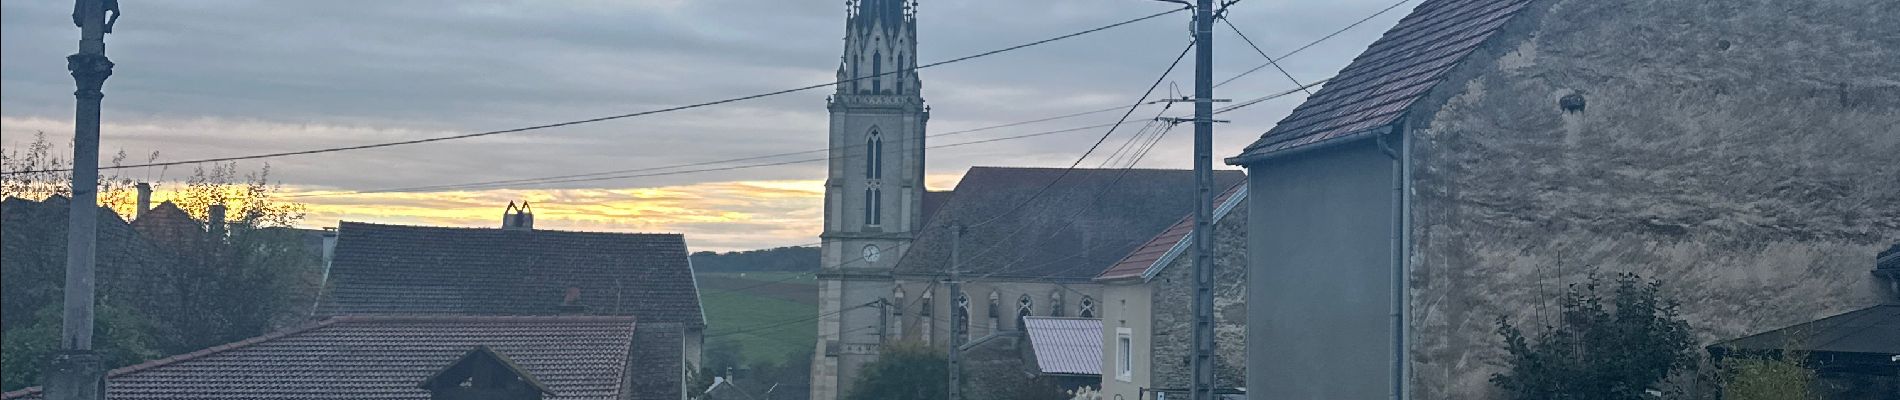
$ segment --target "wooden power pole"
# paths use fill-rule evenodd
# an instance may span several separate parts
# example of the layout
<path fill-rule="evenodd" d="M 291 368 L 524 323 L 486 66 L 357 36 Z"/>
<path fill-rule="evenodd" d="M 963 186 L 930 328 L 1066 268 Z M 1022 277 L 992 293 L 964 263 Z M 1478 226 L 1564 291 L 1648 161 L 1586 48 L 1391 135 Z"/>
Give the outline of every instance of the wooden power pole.
<path fill-rule="evenodd" d="M 56 353 L 44 377 L 46 398 L 53 400 L 103 400 L 105 389 L 103 364 L 98 354 L 92 350 L 94 318 L 96 245 L 97 233 L 98 161 L 102 88 L 105 81 L 112 73 L 113 64 L 105 55 L 104 37 L 120 14 L 116 0 L 76 0 L 72 19 L 82 32 L 78 53 L 68 56 L 68 68 L 77 85 L 72 174 L 72 198 L 70 202 L 66 270 L 60 351 Z M 105 16 L 109 11 L 113 15 L 109 21 Z"/>

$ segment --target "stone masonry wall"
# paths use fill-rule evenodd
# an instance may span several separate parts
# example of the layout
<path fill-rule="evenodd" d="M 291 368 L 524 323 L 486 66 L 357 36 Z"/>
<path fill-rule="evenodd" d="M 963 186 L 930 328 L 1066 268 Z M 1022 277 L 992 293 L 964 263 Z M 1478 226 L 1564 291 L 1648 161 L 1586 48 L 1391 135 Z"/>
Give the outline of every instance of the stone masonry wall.
<path fill-rule="evenodd" d="M 1216 387 L 1227 388 L 1244 386 L 1246 353 L 1245 332 L 1246 313 L 1247 239 L 1246 232 L 1247 208 L 1244 202 L 1216 222 L 1214 233 L 1216 350 Z M 1153 288 L 1152 384 L 1159 388 L 1187 388 L 1191 379 L 1190 357 L 1192 346 L 1193 315 L 1191 311 L 1193 259 L 1196 253 L 1190 248 L 1175 259 L 1149 283 Z"/>
<path fill-rule="evenodd" d="M 1496 398 L 1490 379 L 1503 357 L 1495 322 L 1501 315 L 1521 325 L 1540 326 L 1556 317 L 1559 293 L 1593 273 L 1633 272 L 1664 281 L 1703 343 L 1753 334 L 1881 302 L 1871 270 L 1874 254 L 1900 238 L 1900 67 L 1900 2 L 1881 0 L 1793 1 L 1537 0 L 1412 110 L 1406 122 L 1415 134 L 1411 272 L 1411 381 L 1414 399 Z"/>

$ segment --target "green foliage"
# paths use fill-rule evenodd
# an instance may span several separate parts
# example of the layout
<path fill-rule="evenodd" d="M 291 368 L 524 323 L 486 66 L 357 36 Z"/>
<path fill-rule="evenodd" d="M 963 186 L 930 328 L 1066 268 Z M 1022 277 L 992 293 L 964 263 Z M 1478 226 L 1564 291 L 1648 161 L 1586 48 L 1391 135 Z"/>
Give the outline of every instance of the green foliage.
<path fill-rule="evenodd" d="M 1723 382 L 1723 400 L 1811 400 L 1820 398 L 1814 389 L 1817 378 L 1815 372 L 1799 361 L 1805 358 L 1803 354 L 1788 354 L 1780 357 L 1741 357 L 1728 359 L 1723 362 L 1726 373 Z"/>
<path fill-rule="evenodd" d="M 778 248 L 718 253 L 707 251 L 698 252 L 691 255 L 691 261 L 698 272 L 743 272 L 766 271 L 785 271 L 806 272 L 815 271 L 820 268 L 820 249 L 816 247 L 780 247 Z"/>
<path fill-rule="evenodd" d="M 55 303 L 35 313 L 37 318 L 31 325 L 9 328 L 3 335 L 4 352 L 0 352 L 0 390 L 10 391 L 38 384 L 51 355 L 58 351 L 61 332 L 61 307 Z M 95 349 L 99 351 L 108 365 L 119 366 L 133 364 L 160 357 L 159 351 L 155 349 L 155 340 L 149 335 L 151 323 L 128 308 L 102 302 L 95 308 L 96 320 L 94 325 Z"/>
<path fill-rule="evenodd" d="M 881 353 L 878 360 L 864 366 L 851 392 L 845 398 L 849 400 L 944 400 L 948 398 L 947 379 L 948 372 L 947 360 L 943 354 L 919 344 L 904 344 L 888 347 Z"/>
<path fill-rule="evenodd" d="M 1655 389 L 1673 374 L 1695 365 L 1694 340 L 1689 325 L 1679 317 L 1676 303 L 1662 295 L 1657 282 L 1646 282 L 1634 274 L 1620 274 L 1610 283 L 1594 275 L 1589 283 L 1579 286 L 1574 285 L 1564 299 L 1561 320 L 1557 326 L 1546 326 L 1533 340 L 1503 318 L 1499 319 L 1497 332 L 1504 337 L 1507 351 L 1506 371 L 1493 375 L 1491 381 L 1501 389 L 1508 399 L 1582 399 L 1603 400 L 1648 399 L 1647 391 Z"/>
<path fill-rule="evenodd" d="M 792 354 L 811 351 L 816 339 L 817 321 L 801 322 L 772 326 L 777 321 L 794 321 L 806 318 L 816 319 L 817 311 L 816 305 L 788 301 L 763 295 L 756 290 L 749 292 L 729 291 L 702 287 L 701 302 L 708 321 L 708 335 L 718 335 L 708 339 L 708 358 L 721 342 L 735 343 L 740 355 L 733 365 L 743 365 L 750 362 L 793 359 Z"/>

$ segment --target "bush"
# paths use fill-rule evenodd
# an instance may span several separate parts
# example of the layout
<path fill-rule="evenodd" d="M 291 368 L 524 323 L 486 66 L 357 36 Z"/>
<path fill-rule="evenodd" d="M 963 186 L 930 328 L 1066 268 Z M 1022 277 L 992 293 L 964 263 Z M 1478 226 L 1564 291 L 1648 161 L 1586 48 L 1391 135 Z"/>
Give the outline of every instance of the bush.
<path fill-rule="evenodd" d="M 850 400 L 948 400 L 947 379 L 948 375 L 947 358 L 943 354 L 919 344 L 903 344 L 886 347 L 877 360 L 863 367 L 852 391 L 845 398 Z"/>
<path fill-rule="evenodd" d="M 1622 274 L 1609 283 L 1596 276 L 1582 286 L 1573 285 L 1563 301 L 1563 312 L 1558 325 L 1544 327 L 1533 340 L 1503 318 L 1499 319 L 1497 332 L 1504 337 L 1507 352 L 1506 371 L 1493 375 L 1491 381 L 1510 399 L 1600 399 L 1605 400 L 1646 399 L 1670 376 L 1695 365 L 1694 341 L 1689 325 L 1679 317 L 1676 303 L 1661 295 L 1658 282 L 1646 282 L 1634 274 Z"/>
<path fill-rule="evenodd" d="M 1790 354 L 1780 357 L 1743 357 L 1730 359 L 1722 363 L 1726 372 L 1722 391 L 1724 400 L 1812 400 L 1820 398 L 1814 390 L 1817 374 L 1800 362 L 1804 357 L 1799 354 Z"/>

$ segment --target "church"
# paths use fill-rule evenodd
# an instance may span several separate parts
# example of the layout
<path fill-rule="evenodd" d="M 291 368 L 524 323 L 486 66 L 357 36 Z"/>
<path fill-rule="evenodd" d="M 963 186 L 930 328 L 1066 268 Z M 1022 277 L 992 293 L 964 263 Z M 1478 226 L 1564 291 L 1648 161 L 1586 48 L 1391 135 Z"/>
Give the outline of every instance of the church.
<path fill-rule="evenodd" d="M 846 397 L 860 370 L 889 345 L 910 342 L 943 349 L 954 335 L 965 342 L 966 386 L 982 391 L 1009 387 L 1005 379 L 1024 379 L 1003 366 L 1020 366 L 1023 317 L 1063 316 L 1100 318 L 1102 287 L 1092 278 L 1194 210 L 1195 181 L 1190 170 L 993 167 L 972 167 L 951 191 L 930 191 L 925 187 L 927 122 L 931 112 L 921 94 L 922 81 L 915 71 L 917 59 L 915 2 L 911 0 L 857 0 L 849 3 L 844 50 L 836 77 L 841 83 L 827 103 L 830 114 L 830 161 L 825 187 L 818 331 L 812 371 L 812 400 L 828 400 Z M 1231 187 L 1246 178 L 1239 171 L 1216 171 L 1216 187 Z M 955 253 L 962 291 L 952 294 L 946 284 Z M 1003 396 L 965 392 L 972 398 Z M 953 319 L 963 328 L 952 332 Z"/>

